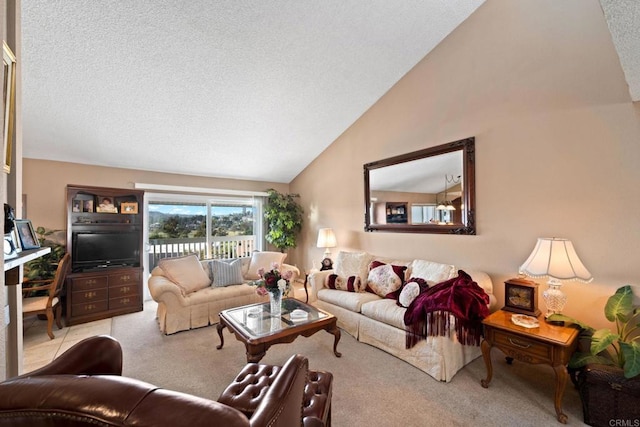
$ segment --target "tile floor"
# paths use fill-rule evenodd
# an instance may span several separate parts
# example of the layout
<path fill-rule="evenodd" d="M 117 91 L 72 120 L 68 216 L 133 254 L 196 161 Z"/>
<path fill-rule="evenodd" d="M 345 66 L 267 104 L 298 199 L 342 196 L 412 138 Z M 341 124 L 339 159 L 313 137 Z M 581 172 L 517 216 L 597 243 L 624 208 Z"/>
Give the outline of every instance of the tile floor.
<path fill-rule="evenodd" d="M 54 322 L 53 331 L 55 337 L 52 341 L 48 336 L 46 330 L 47 320 L 39 320 L 36 316 L 24 317 L 23 330 L 24 349 L 23 358 L 23 373 L 27 373 L 45 365 L 79 341 L 90 336 L 101 334 L 111 334 L 112 319 L 106 319 L 59 329 L 58 329 Z"/>

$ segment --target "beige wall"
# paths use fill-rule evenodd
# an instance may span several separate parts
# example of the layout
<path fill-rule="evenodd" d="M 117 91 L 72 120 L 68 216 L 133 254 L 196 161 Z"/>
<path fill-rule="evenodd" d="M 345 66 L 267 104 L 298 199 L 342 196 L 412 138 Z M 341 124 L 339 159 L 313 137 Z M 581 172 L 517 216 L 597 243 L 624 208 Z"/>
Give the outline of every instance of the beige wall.
<path fill-rule="evenodd" d="M 26 217 L 32 221 L 34 227 L 41 226 L 50 229 L 66 230 L 66 186 L 70 184 L 85 186 L 93 186 L 123 188 L 133 188 L 134 183 L 210 188 L 215 189 L 226 189 L 250 191 L 264 191 L 270 188 L 283 192 L 288 192 L 289 185 L 267 182 L 210 178 L 205 177 L 181 175 L 93 166 L 70 163 L 29 159 L 24 159 L 23 192 L 26 199 Z"/>
<path fill-rule="evenodd" d="M 515 275 L 539 237 L 570 237 L 581 258 L 596 279 L 591 283 L 566 282 L 564 288 L 570 299 L 564 312 L 598 326 L 605 323 L 602 310 L 605 300 L 619 285 L 640 283 L 640 222 L 635 213 L 640 211 L 640 107 L 632 103 L 598 0 L 515 0 L 507 1 L 489 0 L 400 81 L 291 183 L 291 190 L 301 194 L 307 221 L 296 257 L 308 268 L 321 259 L 323 250 L 314 247 L 318 228 L 331 227 L 337 232 L 338 250 L 365 250 L 375 254 L 403 259 L 424 258 L 487 271 L 494 281 L 495 292 L 502 306 L 504 299 L 503 281 Z M 362 164 L 475 135 L 476 141 L 477 236 L 380 233 L 365 233 Z"/>

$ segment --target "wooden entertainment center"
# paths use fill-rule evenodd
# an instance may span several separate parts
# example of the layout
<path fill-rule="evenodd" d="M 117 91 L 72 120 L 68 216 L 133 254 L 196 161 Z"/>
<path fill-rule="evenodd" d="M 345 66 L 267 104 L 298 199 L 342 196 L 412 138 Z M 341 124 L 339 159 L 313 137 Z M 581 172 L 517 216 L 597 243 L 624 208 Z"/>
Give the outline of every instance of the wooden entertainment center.
<path fill-rule="evenodd" d="M 72 258 L 72 272 L 67 276 L 65 297 L 66 301 L 66 320 L 68 325 L 73 325 L 143 310 L 142 274 L 143 238 L 143 221 L 142 208 L 144 192 L 137 190 L 67 185 L 67 246 Z"/>

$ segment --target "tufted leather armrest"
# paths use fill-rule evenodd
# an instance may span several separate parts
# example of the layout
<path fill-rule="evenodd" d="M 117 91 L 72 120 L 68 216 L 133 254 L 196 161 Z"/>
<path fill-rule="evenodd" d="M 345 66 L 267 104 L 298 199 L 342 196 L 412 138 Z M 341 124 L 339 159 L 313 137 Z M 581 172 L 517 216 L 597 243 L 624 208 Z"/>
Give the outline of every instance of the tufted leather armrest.
<path fill-rule="evenodd" d="M 273 365 L 250 363 L 245 366 L 230 385 L 220 395 L 218 401 L 239 410 L 251 419 L 258 406 L 262 401 L 271 387 L 281 368 Z M 309 371 L 305 381 L 302 411 L 303 422 L 305 427 L 324 426 L 330 426 L 330 418 L 333 376 L 330 372 L 316 371 Z"/>

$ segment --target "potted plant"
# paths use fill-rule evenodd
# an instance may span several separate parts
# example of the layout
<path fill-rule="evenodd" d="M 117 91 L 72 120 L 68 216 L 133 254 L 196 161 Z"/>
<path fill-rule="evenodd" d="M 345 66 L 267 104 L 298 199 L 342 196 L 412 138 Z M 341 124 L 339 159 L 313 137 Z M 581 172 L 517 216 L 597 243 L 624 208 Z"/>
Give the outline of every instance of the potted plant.
<path fill-rule="evenodd" d="M 640 419 L 640 343 L 640 307 L 633 305 L 633 293 L 630 285 L 626 285 L 619 288 L 608 300 L 604 309 L 605 317 L 616 325 L 615 333 L 607 328 L 597 330 L 575 319 L 559 314 L 553 314 L 549 320 L 562 320 L 572 322 L 581 327 L 581 342 L 587 344 L 575 352 L 569 363 L 569 369 L 577 369 L 577 383 L 583 406 L 584 421 L 591 425 L 610 425 L 611 420 L 623 420 Z"/>
<path fill-rule="evenodd" d="M 265 238 L 268 242 L 272 244 L 282 252 L 289 248 L 296 247 L 296 238 L 302 228 L 303 214 L 303 208 L 294 200 L 300 196 L 297 194 L 283 194 L 273 189 L 268 189 L 268 194 L 267 203 L 264 210 L 268 228 Z"/>
<path fill-rule="evenodd" d="M 51 247 L 51 252 L 45 256 L 37 258 L 25 264 L 25 277 L 30 280 L 48 280 L 54 277 L 58 264 L 66 252 L 65 246 L 49 238 L 62 230 L 50 230 L 43 227 L 37 227 L 35 231 L 37 235 L 41 247 Z"/>

